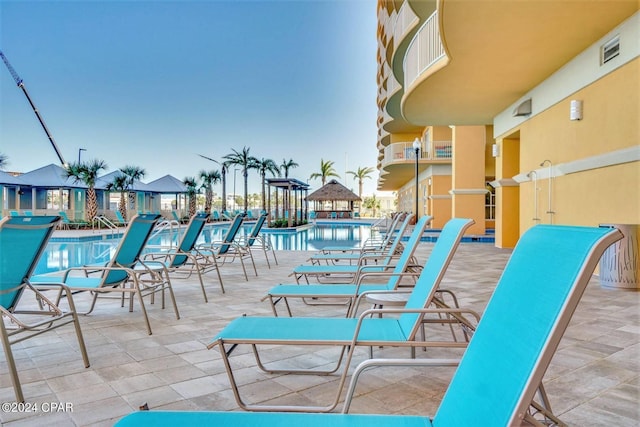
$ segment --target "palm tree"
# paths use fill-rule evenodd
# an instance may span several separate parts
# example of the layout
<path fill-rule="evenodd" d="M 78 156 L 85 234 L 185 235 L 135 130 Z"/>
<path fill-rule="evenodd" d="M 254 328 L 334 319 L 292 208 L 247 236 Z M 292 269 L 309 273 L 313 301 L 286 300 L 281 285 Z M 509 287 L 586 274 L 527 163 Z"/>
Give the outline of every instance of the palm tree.
<path fill-rule="evenodd" d="M 229 164 L 226 162 L 219 162 L 212 158 L 199 154 L 198 155 L 203 158 L 209 160 L 220 165 L 221 167 L 222 196 L 221 207 L 222 212 L 225 212 L 227 210 L 226 199 L 226 173 L 228 172 L 228 168 Z"/>
<path fill-rule="evenodd" d="M 187 195 L 189 198 L 189 212 L 188 216 L 191 217 L 196 214 L 196 210 L 197 198 L 196 198 L 198 190 L 197 189 L 197 182 L 195 177 L 184 177 L 183 182 L 187 189 Z"/>
<path fill-rule="evenodd" d="M 371 167 L 358 167 L 357 171 L 347 171 L 347 174 L 353 175 L 354 179 L 358 179 L 359 191 L 358 195 L 361 199 L 362 197 L 363 182 L 365 178 L 371 178 L 370 174 L 374 172 L 374 169 Z"/>
<path fill-rule="evenodd" d="M 223 157 L 228 165 L 236 165 L 242 167 L 242 171 L 244 179 L 244 211 L 246 214 L 248 207 L 248 170 L 257 168 L 258 159 L 249 155 L 250 148 L 245 147 L 239 152 L 232 148 L 233 153 Z"/>
<path fill-rule="evenodd" d="M 76 182 L 80 181 L 87 185 L 86 210 L 86 219 L 91 222 L 97 215 L 98 208 L 95 187 L 99 172 L 107 169 L 107 163 L 101 160 L 94 159 L 92 161 L 85 163 L 80 162 L 67 165 L 66 172 L 67 177 L 72 177 Z"/>
<path fill-rule="evenodd" d="M 8 156 L 2 153 L 0 153 L 0 170 L 5 170 L 5 169 L 8 165 Z"/>
<path fill-rule="evenodd" d="M 280 176 L 280 170 L 276 164 L 272 159 L 267 159 L 263 158 L 257 161 L 257 168 L 259 172 L 261 177 L 262 191 L 262 210 L 266 212 L 266 191 L 265 187 L 266 181 L 266 175 L 268 171 L 274 176 Z"/>
<path fill-rule="evenodd" d="M 119 210 L 125 222 L 127 217 L 127 212 L 126 193 L 128 190 L 128 179 L 124 174 L 120 174 L 115 176 L 113 181 L 107 185 L 106 189 L 109 191 L 116 191 L 120 193 L 120 197 Z"/>
<path fill-rule="evenodd" d="M 135 166 L 128 165 L 120 169 L 120 170 L 124 175 L 126 179 L 126 191 L 129 192 L 129 203 L 131 206 L 135 206 L 135 193 L 130 192 L 134 185 L 135 181 L 141 180 L 146 174 L 145 169 Z"/>
<path fill-rule="evenodd" d="M 211 213 L 211 208 L 213 200 L 213 192 L 212 185 L 220 181 L 222 176 L 218 170 L 213 170 L 209 171 L 201 170 L 199 176 L 202 181 L 202 185 L 201 187 L 205 189 L 205 204 L 204 208 L 206 213 L 209 214 Z"/>
<path fill-rule="evenodd" d="M 320 169 L 320 173 L 314 173 L 310 175 L 310 179 L 321 178 L 322 186 L 326 184 L 327 177 L 336 177 L 340 178 L 340 175 L 338 175 L 333 167 L 334 163 L 333 161 L 325 161 L 321 159 Z"/>
<path fill-rule="evenodd" d="M 380 200 L 378 200 L 374 194 L 372 197 L 367 197 L 363 202 L 363 206 L 368 209 L 372 209 L 372 217 L 376 217 L 376 211 L 380 209 L 381 205 Z"/>
<path fill-rule="evenodd" d="M 282 163 L 280 165 L 280 169 L 282 173 L 283 173 L 285 178 L 289 178 L 289 169 L 294 168 L 299 166 L 300 165 L 291 159 L 287 160 L 283 159 Z"/>

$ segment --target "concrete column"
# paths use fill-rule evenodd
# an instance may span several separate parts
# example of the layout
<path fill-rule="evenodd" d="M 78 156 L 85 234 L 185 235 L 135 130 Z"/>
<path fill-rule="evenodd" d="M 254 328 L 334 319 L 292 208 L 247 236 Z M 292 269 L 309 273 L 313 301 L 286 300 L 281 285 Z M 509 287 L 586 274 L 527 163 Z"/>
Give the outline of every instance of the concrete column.
<path fill-rule="evenodd" d="M 496 180 L 493 185 L 496 189 L 496 215 L 495 246 L 501 248 L 514 248 L 519 238 L 519 185 L 512 177 L 516 176 L 519 172 L 519 147 L 520 141 L 516 138 L 505 138 L 497 142 L 496 173 Z"/>
<path fill-rule="evenodd" d="M 469 228 L 466 234 L 485 234 L 485 196 L 487 191 L 485 185 L 485 157 L 486 135 L 487 131 L 485 126 L 456 126 L 452 133 L 453 148 L 452 171 L 452 217 L 473 219 L 476 223 Z"/>

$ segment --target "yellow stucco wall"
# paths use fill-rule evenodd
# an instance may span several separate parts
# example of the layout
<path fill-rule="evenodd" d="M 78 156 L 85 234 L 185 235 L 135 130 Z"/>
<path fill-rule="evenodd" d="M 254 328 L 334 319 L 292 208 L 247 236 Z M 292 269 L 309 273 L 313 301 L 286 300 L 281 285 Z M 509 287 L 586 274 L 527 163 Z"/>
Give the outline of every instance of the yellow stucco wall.
<path fill-rule="evenodd" d="M 524 123 L 520 128 L 520 173 L 541 168 L 539 164 L 547 158 L 557 165 L 636 146 L 640 143 L 639 59 L 637 59 L 593 83 Z M 635 224 L 640 223 L 640 162 L 636 162 L 585 170 L 565 175 L 556 176 L 553 180 L 552 200 L 555 223 L 593 225 L 610 222 Z M 533 184 L 529 182 L 521 184 L 520 195 L 520 234 L 531 226 L 534 202 Z M 548 179 L 538 180 L 538 203 L 542 222 L 548 222 L 547 209 Z M 570 103 L 572 99 L 582 100 L 584 116 L 582 121 L 569 121 Z"/>
<path fill-rule="evenodd" d="M 467 234 L 485 234 L 485 228 L 485 181 L 486 126 L 455 126 L 453 134 L 452 190 L 453 194 L 452 205 L 452 216 L 459 218 L 472 218 L 476 223 L 467 230 Z"/>
<path fill-rule="evenodd" d="M 431 197 L 428 201 L 430 209 L 430 214 L 434 217 L 431 224 L 431 228 L 441 229 L 452 216 L 452 209 L 451 196 L 449 192 L 451 188 L 451 176 L 441 175 L 432 176 L 432 183 L 430 193 Z"/>

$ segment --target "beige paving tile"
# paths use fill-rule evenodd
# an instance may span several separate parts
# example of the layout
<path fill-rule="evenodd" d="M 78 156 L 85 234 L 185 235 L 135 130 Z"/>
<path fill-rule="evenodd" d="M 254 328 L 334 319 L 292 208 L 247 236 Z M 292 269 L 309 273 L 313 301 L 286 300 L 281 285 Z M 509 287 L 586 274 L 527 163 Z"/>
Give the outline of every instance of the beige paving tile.
<path fill-rule="evenodd" d="M 269 304 L 259 300 L 271 286 L 292 281 L 289 274 L 294 266 L 303 263 L 308 253 L 289 251 L 277 254 L 280 264 L 269 269 L 259 262 L 259 277 L 245 281 L 238 264 L 224 267 L 225 295 L 220 292 L 215 275 L 209 274 L 205 277 L 209 302 L 205 304 L 196 278 L 172 280 L 182 319 L 176 320 L 171 309 L 161 309 L 159 303 L 147 306 L 154 335 L 148 336 L 137 301 L 131 314 L 115 300 L 99 301 L 94 313 L 80 318 L 91 362 L 90 368 L 84 369 L 72 328 L 63 328 L 14 347 L 27 402 L 56 401 L 73 403 L 74 413 L 38 414 L 0 414 L 0 423 L 7 426 L 110 426 L 120 417 L 135 410 L 146 401 L 153 410 L 238 410 L 218 349 L 206 350 L 206 343 L 232 319 L 243 314 L 272 316 Z M 545 384 L 553 407 L 560 418 L 572 426 L 639 426 L 640 350 L 640 292 L 602 289 L 595 277 L 589 285 L 545 377 Z M 369 371 L 361 378 L 351 412 L 379 413 L 434 414 L 452 375 L 451 368 L 386 368 Z M 337 387 L 337 377 L 271 375 L 258 370 L 250 347 L 240 346 L 234 352 L 232 358 L 238 380 L 249 402 L 318 404 L 330 401 Z M 461 305 L 482 312 L 511 252 L 484 244 L 462 244 L 443 281 L 443 286 L 456 292 Z M 263 347 L 264 358 L 280 366 L 327 367 L 336 358 L 336 349 L 306 347 L 298 349 Z M 14 398 L 4 357 L 0 356 L 0 401 L 10 401 Z M 302 315 L 342 315 L 344 307 L 312 307 L 297 303 L 294 309 Z M 417 358 L 443 358 L 461 354 L 446 349 L 430 348 L 425 352 L 418 349 Z M 375 348 L 375 357 L 408 357 L 409 349 Z M 422 262 L 431 251 L 432 243 L 422 243 L 416 251 Z M 357 349 L 353 366 L 367 357 L 368 349 Z M 447 331 L 428 329 L 429 336 L 444 337 Z M 89 295 L 78 295 L 78 303 L 87 306 Z"/>

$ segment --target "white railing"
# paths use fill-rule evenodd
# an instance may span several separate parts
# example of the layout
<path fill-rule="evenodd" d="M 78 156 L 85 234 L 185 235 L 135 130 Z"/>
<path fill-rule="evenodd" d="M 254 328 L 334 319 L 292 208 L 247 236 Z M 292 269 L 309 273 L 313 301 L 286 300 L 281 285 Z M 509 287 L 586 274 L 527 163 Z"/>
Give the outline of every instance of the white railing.
<path fill-rule="evenodd" d="M 397 80 L 392 72 L 390 72 L 387 82 L 387 93 L 390 97 L 396 93 L 397 91 L 401 89 L 401 86 Z"/>
<path fill-rule="evenodd" d="M 444 47 L 441 41 L 438 22 L 438 13 L 436 10 L 424 23 L 415 35 L 410 44 L 405 55 L 404 62 L 405 87 L 412 85 L 418 77 L 434 63 L 440 59 L 445 55 Z"/>
<path fill-rule="evenodd" d="M 408 29 L 412 27 L 418 19 L 417 15 L 414 12 L 410 6 L 408 1 L 405 1 L 400 8 L 398 12 L 393 30 L 394 44 L 394 49 L 397 49 L 398 45 L 402 40 Z"/>
<path fill-rule="evenodd" d="M 96 226 L 100 230 L 103 226 L 111 231 L 112 235 L 118 232 L 118 226 L 110 220 L 110 219 L 103 215 L 99 215 L 94 218 L 92 222 L 92 231 L 95 231 Z"/>
<path fill-rule="evenodd" d="M 415 160 L 415 151 L 413 147 L 413 142 L 397 142 L 389 145 L 384 148 L 384 157 L 383 164 L 387 164 L 395 162 L 411 161 Z M 452 141 L 433 141 L 428 143 L 426 147 L 422 144 L 419 157 L 420 160 L 452 160 Z"/>

